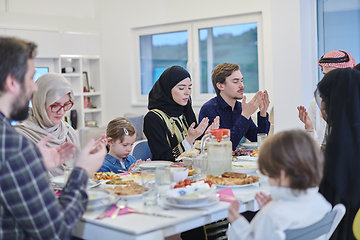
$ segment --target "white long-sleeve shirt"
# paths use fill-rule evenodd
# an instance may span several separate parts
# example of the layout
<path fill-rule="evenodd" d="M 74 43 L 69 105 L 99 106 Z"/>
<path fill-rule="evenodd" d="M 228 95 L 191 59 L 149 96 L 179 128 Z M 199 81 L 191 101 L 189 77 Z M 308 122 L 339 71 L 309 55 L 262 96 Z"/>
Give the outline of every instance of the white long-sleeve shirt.
<path fill-rule="evenodd" d="M 310 118 L 313 124 L 314 132 L 314 138 L 319 144 L 320 146 L 323 142 L 327 125 L 326 121 L 322 118 L 320 113 L 320 109 L 317 105 L 315 98 L 313 98 L 309 105 L 308 110 L 308 115 Z"/>
<path fill-rule="evenodd" d="M 230 240 L 260 240 L 267 239 L 276 240 L 285 239 L 285 230 L 303 228 L 311 225 L 321 220 L 332 208 L 331 204 L 318 192 L 318 188 L 314 188 L 308 189 L 306 193 L 302 192 L 299 196 L 294 195 L 290 188 L 278 187 L 272 186 L 271 191 L 272 201 L 267 204 L 258 212 L 250 223 L 242 216 L 232 223 L 230 228 L 228 229 L 227 234 Z"/>

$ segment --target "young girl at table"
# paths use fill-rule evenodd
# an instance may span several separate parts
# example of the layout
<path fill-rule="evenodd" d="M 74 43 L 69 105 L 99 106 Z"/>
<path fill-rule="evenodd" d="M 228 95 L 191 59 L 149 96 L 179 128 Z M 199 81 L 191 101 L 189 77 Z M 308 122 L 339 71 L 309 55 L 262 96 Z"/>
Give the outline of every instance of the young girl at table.
<path fill-rule="evenodd" d="M 259 170 L 264 174 L 269 175 L 269 183 L 271 187 L 271 200 L 258 212 L 250 223 L 239 213 L 239 201 L 232 201 L 229 207 L 228 220 L 231 224 L 231 226 L 226 233 L 231 240 L 242 239 L 285 239 L 284 230 L 302 228 L 309 226 L 322 219 L 332 208 L 331 204 L 318 192 L 318 186 L 322 177 L 323 163 L 323 157 L 317 144 L 305 131 L 299 130 L 292 130 L 279 133 L 268 138 L 263 145 L 259 157 Z"/>
<path fill-rule="evenodd" d="M 143 160 L 136 160 L 134 156 L 129 155 L 132 149 L 133 145 L 137 138 L 137 133 L 135 128 L 129 120 L 120 116 L 119 118 L 114 119 L 108 123 L 106 135 L 108 144 L 109 151 L 105 158 L 102 166 L 98 172 L 111 172 L 118 173 L 127 171 L 132 169 L 137 162 L 141 162 Z"/>

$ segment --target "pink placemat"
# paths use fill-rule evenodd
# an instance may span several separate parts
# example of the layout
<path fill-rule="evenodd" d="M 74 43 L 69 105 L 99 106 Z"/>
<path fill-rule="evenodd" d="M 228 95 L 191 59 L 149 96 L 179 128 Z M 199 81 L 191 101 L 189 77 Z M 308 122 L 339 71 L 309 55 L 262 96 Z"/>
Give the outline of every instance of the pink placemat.
<path fill-rule="evenodd" d="M 125 208 L 120 210 L 118 214 L 118 216 L 123 215 L 134 213 L 135 212 L 129 212 L 128 209 L 133 209 L 135 208 L 127 207 Z M 110 210 L 108 210 L 104 217 L 105 218 L 110 217 L 115 211 L 117 207 L 116 206 L 115 204 Z M 98 219 L 97 217 L 96 219 Z"/>
<path fill-rule="evenodd" d="M 234 201 L 226 198 L 222 198 L 221 195 L 229 196 L 231 197 L 235 197 L 233 192 L 231 188 L 227 188 L 217 191 L 218 194 L 220 194 L 220 201 L 229 202 L 231 202 Z"/>
<path fill-rule="evenodd" d="M 63 190 L 54 190 L 56 196 L 59 197 L 61 195 L 62 191 Z"/>

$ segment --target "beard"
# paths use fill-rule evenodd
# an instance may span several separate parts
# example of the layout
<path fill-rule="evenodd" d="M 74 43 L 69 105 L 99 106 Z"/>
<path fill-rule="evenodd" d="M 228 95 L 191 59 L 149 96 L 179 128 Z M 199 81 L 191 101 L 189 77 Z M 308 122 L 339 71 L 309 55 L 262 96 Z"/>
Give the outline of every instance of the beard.
<path fill-rule="evenodd" d="M 18 98 L 19 100 L 14 102 L 12 105 L 12 110 L 10 114 L 10 119 L 17 121 L 21 121 L 26 119 L 29 115 L 29 102 L 32 96 L 28 97 L 28 93 L 26 91 L 24 83 L 22 86 L 22 93 L 19 94 Z"/>
<path fill-rule="evenodd" d="M 29 115 L 29 102 L 27 102 L 27 104 L 23 106 L 19 106 L 17 102 L 16 102 L 13 104 L 12 111 L 10 114 L 10 118 L 11 120 L 20 121 L 25 120 Z"/>

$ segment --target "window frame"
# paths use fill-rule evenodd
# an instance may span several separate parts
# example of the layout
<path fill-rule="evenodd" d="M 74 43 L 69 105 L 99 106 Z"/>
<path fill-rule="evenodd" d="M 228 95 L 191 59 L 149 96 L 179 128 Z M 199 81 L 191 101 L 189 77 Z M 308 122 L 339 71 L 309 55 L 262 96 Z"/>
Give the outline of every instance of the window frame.
<path fill-rule="evenodd" d="M 199 32 L 200 29 L 232 25 L 251 23 L 257 22 L 258 50 L 258 85 L 259 83 L 258 89 L 260 90 L 265 88 L 264 75 L 264 66 L 263 31 L 262 16 L 261 12 L 256 12 L 252 13 L 238 15 L 197 20 L 186 22 L 136 28 L 133 29 L 134 57 L 134 69 L 132 79 L 135 79 L 132 82 L 132 106 L 147 106 L 148 99 L 148 95 L 141 95 L 141 74 L 140 51 L 140 36 L 182 31 L 187 31 L 188 35 L 188 57 L 187 68 L 192 78 L 193 87 L 192 94 L 193 106 L 198 107 L 202 106 L 207 101 L 216 95 L 215 93 L 201 93 L 200 90 L 201 84 L 200 73 Z M 255 93 L 246 93 L 247 99 L 251 99 Z"/>

